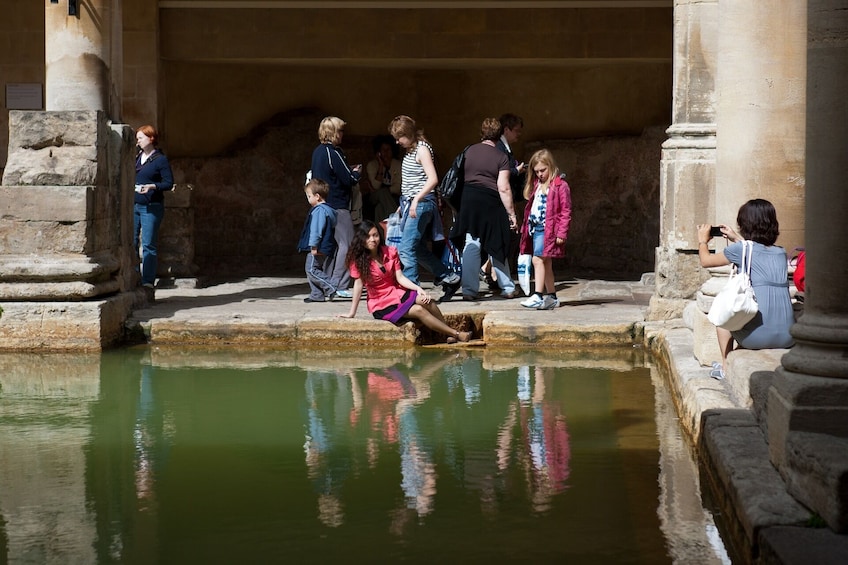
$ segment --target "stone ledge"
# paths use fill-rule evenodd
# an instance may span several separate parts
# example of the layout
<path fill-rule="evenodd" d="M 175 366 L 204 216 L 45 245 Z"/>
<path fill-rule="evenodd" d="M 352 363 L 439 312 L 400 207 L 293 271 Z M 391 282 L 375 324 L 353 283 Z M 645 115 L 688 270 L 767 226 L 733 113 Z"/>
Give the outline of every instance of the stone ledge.
<path fill-rule="evenodd" d="M 812 516 L 811 512 L 788 494 L 783 480 L 770 461 L 766 440 L 751 411 L 743 409 L 707 410 L 702 416 L 701 433 L 699 444 L 703 471 L 718 506 L 719 514 L 726 515 L 725 521 L 730 539 L 726 540 L 739 550 L 740 554 L 749 556 L 747 560 L 753 560 L 759 551 L 757 542 L 761 528 L 779 525 L 799 525 L 808 522 Z"/>
<path fill-rule="evenodd" d="M 630 346 L 642 344 L 645 326 L 640 322 L 617 322 L 609 323 L 596 312 L 592 319 L 582 319 L 576 315 L 565 322 L 560 318 L 544 320 L 545 312 L 534 313 L 534 317 L 517 316 L 513 313 L 501 312 L 491 312 L 483 318 L 482 331 L 486 344 L 511 345 L 531 344 L 536 345 L 601 346 Z M 642 310 L 634 307 L 633 321 L 642 318 Z M 565 302 L 561 308 L 569 307 Z"/>
<path fill-rule="evenodd" d="M 737 405 L 747 408 L 752 408 L 753 403 L 750 386 L 750 378 L 755 372 L 764 370 L 773 371 L 781 365 L 781 358 L 790 349 L 774 349 L 752 350 L 738 349 L 731 352 L 727 357 L 726 378 L 730 390 Z"/>
<path fill-rule="evenodd" d="M 3 254 L 0 258 L 0 281 L 11 282 L 21 281 L 26 282 L 38 279 L 46 281 L 79 280 L 101 279 L 118 270 L 120 266 L 119 260 L 110 252 L 103 252 L 92 255 L 74 254 Z"/>
<path fill-rule="evenodd" d="M 719 381 L 709 377 L 709 369 L 702 367 L 692 354 L 694 337 L 691 331 L 686 328 L 676 327 L 659 330 L 653 329 L 649 344 L 656 358 L 665 365 L 665 373 L 668 377 L 667 385 L 672 389 L 680 417 L 680 423 L 694 443 L 701 434 L 702 413 L 711 409 L 736 407 L 723 381 Z"/>

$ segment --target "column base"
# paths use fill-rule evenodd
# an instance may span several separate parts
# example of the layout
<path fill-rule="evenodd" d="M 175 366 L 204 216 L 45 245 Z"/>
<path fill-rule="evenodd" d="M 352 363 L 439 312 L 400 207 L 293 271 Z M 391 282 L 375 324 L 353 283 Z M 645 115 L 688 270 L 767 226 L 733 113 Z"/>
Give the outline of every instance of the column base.
<path fill-rule="evenodd" d="M 770 459 L 784 478 L 793 496 L 820 515 L 834 531 L 848 533 L 848 428 L 844 425 L 848 418 L 848 379 L 826 378 L 795 373 L 781 367 L 777 369 L 768 400 L 768 430 Z"/>
<path fill-rule="evenodd" d="M 103 300 L 75 302 L 0 302 L 0 351 L 20 351 L 33 350 L 56 351 L 99 351 L 123 341 L 125 333 L 124 324 L 131 314 L 134 305 L 141 303 L 144 299 L 140 291 L 118 293 Z"/>

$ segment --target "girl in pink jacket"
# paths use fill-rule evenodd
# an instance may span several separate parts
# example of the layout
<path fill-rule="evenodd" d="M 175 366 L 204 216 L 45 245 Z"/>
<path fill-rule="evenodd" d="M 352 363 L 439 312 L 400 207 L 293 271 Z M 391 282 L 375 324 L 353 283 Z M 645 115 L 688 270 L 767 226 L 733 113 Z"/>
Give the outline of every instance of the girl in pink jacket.
<path fill-rule="evenodd" d="M 520 236 L 520 254 L 531 254 L 534 273 L 535 293 L 520 304 L 525 307 L 546 310 L 558 307 L 552 263 L 553 258 L 560 258 L 565 256 L 565 246 L 571 219 L 571 201 L 570 188 L 561 175 L 551 152 L 545 148 L 534 153 L 528 163 L 529 174 L 524 189 L 524 196 L 527 201 Z"/>

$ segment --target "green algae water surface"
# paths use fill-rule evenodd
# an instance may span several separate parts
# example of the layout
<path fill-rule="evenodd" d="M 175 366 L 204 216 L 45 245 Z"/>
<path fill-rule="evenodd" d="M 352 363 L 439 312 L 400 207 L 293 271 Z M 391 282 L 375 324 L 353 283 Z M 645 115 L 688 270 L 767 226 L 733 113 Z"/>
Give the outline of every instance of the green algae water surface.
<path fill-rule="evenodd" d="M 470 348 L 398 351 L 290 351 L 174 350 L 146 348 L 87 355 L 0 355 L 0 563 L 205 563 L 432 563 L 441 560 L 460 563 L 719 563 L 728 561 L 711 518 L 701 505 L 696 472 L 663 384 L 637 353 L 495 352 Z"/>

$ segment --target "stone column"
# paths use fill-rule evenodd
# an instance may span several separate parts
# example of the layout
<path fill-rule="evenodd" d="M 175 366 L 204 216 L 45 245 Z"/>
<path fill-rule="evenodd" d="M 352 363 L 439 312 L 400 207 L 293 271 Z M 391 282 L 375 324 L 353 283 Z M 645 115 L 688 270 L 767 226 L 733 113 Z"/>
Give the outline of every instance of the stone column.
<path fill-rule="evenodd" d="M 792 331 L 797 343 L 784 357 L 769 394 L 768 419 L 769 445 L 772 461 L 787 481 L 791 494 L 823 517 L 831 528 L 839 532 L 848 532 L 848 370 L 848 294 L 843 283 L 848 262 L 848 224 L 845 220 L 848 201 L 844 180 L 848 174 L 845 157 L 848 153 L 848 106 L 844 103 L 848 86 L 848 0 L 808 0 L 806 151 L 807 158 L 806 239 L 808 249 L 805 312 Z"/>
<path fill-rule="evenodd" d="M 132 242 L 133 162 L 134 135 L 128 126 L 114 123 L 120 112 L 119 95 L 120 59 L 120 0 L 100 0 L 79 1 L 77 16 L 69 16 L 67 0 L 55 4 L 45 0 L 46 111 L 10 111 L 9 151 L 0 191 L 0 349 L 100 349 L 122 338 L 124 321 L 141 293 L 136 290 Z"/>
<path fill-rule="evenodd" d="M 705 213 L 712 217 L 714 188 L 715 150 L 714 83 L 716 71 L 718 1 L 677 0 L 674 11 L 674 60 L 673 122 L 667 131 L 669 138 L 663 145 L 661 167 L 661 212 L 660 241 L 656 253 L 656 291 L 651 301 L 647 318 L 655 320 L 680 317 L 684 307 L 694 295 L 707 275 L 700 269 L 697 255 L 697 239 L 694 226 L 705 220 Z"/>
<path fill-rule="evenodd" d="M 780 223 L 780 237 L 777 243 L 790 250 L 803 244 L 804 163 L 806 38 L 806 15 L 804 3 L 793 0 L 776 0 L 772 2 L 718 2 L 718 73 L 716 83 L 716 154 L 714 210 L 705 209 L 700 221 L 735 226 L 738 208 L 749 199 L 765 197 L 775 205 Z M 695 357 L 705 366 L 720 358 L 714 328 L 706 317 L 712 298 L 724 284 L 728 269 L 716 269 L 716 277 L 707 279 L 697 296 L 697 307 L 693 311 Z M 724 249 L 724 239 L 714 239 L 711 248 Z"/>
<path fill-rule="evenodd" d="M 803 244 L 804 214 L 804 169 L 806 34 L 806 3 L 795 0 L 776 0 L 768 2 L 719 2 L 719 71 L 717 83 L 717 146 L 715 223 L 734 225 L 738 209 L 746 200 L 765 197 L 775 205 L 780 223 L 780 244 L 789 250 Z"/>
<path fill-rule="evenodd" d="M 88 0 L 78 3 L 77 16 L 68 16 L 68 0 L 55 4 L 45 0 L 45 70 L 46 82 L 45 91 L 46 111 L 102 110 L 113 120 L 120 120 L 120 106 L 122 57 L 121 40 L 121 3 L 110 0 Z"/>

